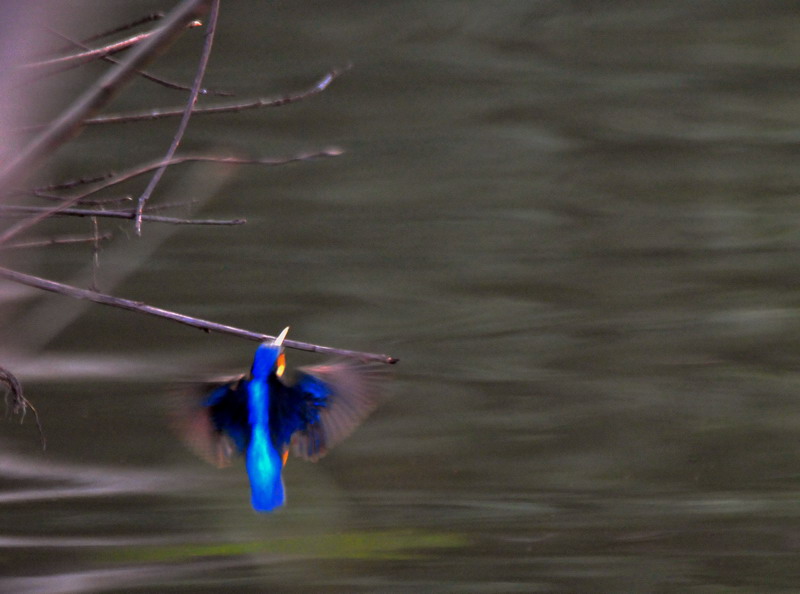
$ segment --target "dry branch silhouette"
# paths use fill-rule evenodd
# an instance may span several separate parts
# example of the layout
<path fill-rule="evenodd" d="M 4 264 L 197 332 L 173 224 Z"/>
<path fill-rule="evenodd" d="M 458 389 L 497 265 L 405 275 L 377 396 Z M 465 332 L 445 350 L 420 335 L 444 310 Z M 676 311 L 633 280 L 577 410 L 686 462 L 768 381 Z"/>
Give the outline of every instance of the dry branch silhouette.
<path fill-rule="evenodd" d="M 343 151 L 336 147 L 279 157 L 228 156 L 217 154 L 175 155 L 192 116 L 231 113 L 266 107 L 276 107 L 308 99 L 328 89 L 331 83 L 349 67 L 331 70 L 308 88 L 276 97 L 232 101 L 214 105 L 197 106 L 198 96 L 211 94 L 202 84 L 211 51 L 220 3 L 216 0 L 183 0 L 170 14 L 150 16 L 81 41 L 73 41 L 66 36 L 53 32 L 83 51 L 66 56 L 42 59 L 27 65 L 23 72 L 47 71 L 47 75 L 56 75 L 66 67 L 80 66 L 91 60 L 103 60 L 112 64 L 111 68 L 49 124 L 27 130 L 35 135 L 14 157 L 0 164 L 0 218 L 7 220 L 20 217 L 0 232 L 0 249 L 7 250 L 84 243 L 92 245 L 93 274 L 97 273 L 100 242 L 111 240 L 111 234 L 100 231 L 100 221 L 107 218 L 131 219 L 138 237 L 145 222 L 187 225 L 241 225 L 246 219 L 211 219 L 165 216 L 153 212 L 176 205 L 163 204 L 149 205 L 150 199 L 166 169 L 186 163 L 205 162 L 233 165 L 275 166 L 341 155 Z M 135 123 L 180 116 L 180 121 L 164 157 L 130 167 L 118 173 L 96 174 L 26 189 L 24 181 L 36 173 L 56 149 L 75 136 L 87 125 Z M 272 336 L 163 309 L 145 303 L 63 283 L 0 266 L 0 279 L 77 299 L 157 317 L 210 332 L 223 333 L 254 341 L 273 340 Z M 191 87 L 175 84 L 142 71 L 143 67 L 157 57 L 183 32 L 208 13 L 203 46 Z M 134 75 L 141 75 L 163 85 L 190 92 L 183 108 L 161 108 L 125 114 L 97 115 Z M 92 233 L 22 240 L 16 238 L 55 216 L 91 218 Z M 23 394 L 22 386 L 10 371 L 0 367 L 0 381 L 7 389 L 7 410 L 23 418 L 29 408 L 34 414 L 44 447 L 45 441 L 37 411 Z M 283 345 L 289 348 L 393 364 L 398 360 L 388 355 L 349 350 L 286 339 Z M 155 20 L 161 20 L 158 26 L 150 31 L 107 43 L 102 48 L 88 49 L 85 44 Z M 116 187 L 149 173 L 153 176 L 138 197 L 108 195 Z M 51 201 L 50 205 L 8 204 L 14 196 L 30 196 Z M 134 208 L 108 208 L 124 202 L 135 202 Z M 110 58 L 110 54 L 122 51 L 126 52 L 121 59 Z"/>

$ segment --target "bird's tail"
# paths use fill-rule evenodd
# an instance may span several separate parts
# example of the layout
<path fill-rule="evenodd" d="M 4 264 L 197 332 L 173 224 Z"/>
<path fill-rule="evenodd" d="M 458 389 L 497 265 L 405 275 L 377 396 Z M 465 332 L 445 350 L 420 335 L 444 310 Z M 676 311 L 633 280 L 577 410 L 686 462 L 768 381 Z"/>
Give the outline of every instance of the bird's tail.
<path fill-rule="evenodd" d="M 251 439 L 246 454 L 246 465 L 250 481 L 252 497 L 252 505 L 256 511 L 268 512 L 282 505 L 285 501 L 284 487 L 281 476 L 282 464 L 281 456 L 273 447 L 269 439 L 268 432 L 262 427 L 253 427 Z"/>

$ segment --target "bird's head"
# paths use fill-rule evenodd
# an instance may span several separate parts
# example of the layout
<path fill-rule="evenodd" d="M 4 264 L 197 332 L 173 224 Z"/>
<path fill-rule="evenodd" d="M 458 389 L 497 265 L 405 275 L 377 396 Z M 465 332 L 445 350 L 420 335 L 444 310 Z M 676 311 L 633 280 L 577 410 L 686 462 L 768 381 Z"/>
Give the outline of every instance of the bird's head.
<path fill-rule="evenodd" d="M 279 377 L 282 375 L 285 368 L 285 356 L 283 352 L 283 342 L 290 327 L 286 327 L 274 340 L 263 342 L 256 351 L 251 371 L 252 377 L 257 378 L 266 378 L 273 372 Z"/>

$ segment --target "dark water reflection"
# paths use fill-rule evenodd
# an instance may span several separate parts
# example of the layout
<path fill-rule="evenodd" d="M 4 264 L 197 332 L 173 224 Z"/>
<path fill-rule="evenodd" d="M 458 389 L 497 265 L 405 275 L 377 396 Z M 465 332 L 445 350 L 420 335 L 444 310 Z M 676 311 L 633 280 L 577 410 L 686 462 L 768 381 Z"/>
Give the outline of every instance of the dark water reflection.
<path fill-rule="evenodd" d="M 321 97 L 295 106 L 196 122 L 186 142 L 190 149 L 232 146 L 256 154 L 283 154 L 335 144 L 347 148 L 344 157 L 278 169 L 186 170 L 168 179 L 163 200 L 176 200 L 195 176 L 219 174 L 217 184 L 194 181 L 203 217 L 249 217 L 244 229 L 149 229 L 140 243 L 121 233 L 101 257 L 100 288 L 164 307 L 270 333 L 290 324 L 297 339 L 398 355 L 396 397 L 323 462 L 287 466 L 288 506 L 276 515 L 259 517 L 250 510 L 243 468 L 219 472 L 193 459 L 168 430 L 164 385 L 199 372 L 246 368 L 254 345 L 92 307 L 51 335 L 67 306 L 56 296 L 3 308 L 16 369 L 43 417 L 51 446 L 39 455 L 32 424 L 4 426 L 0 508 L 4 513 L 0 589 L 19 592 L 134 590 L 533 592 L 537 591 L 792 591 L 797 587 L 800 519 L 798 317 L 798 160 L 800 13 L 792 3 L 591 2 L 409 3 L 314 2 L 226 4 L 210 75 L 216 85 L 248 96 L 302 87 L 329 68 L 352 61 L 356 66 Z M 84 134 L 54 168 L 66 177 L 151 157 L 166 149 L 173 123 Z M 48 252 L 38 269 L 68 281 L 90 258 L 78 248 Z M 187 42 L 160 66 L 164 74 L 186 78 Z M 176 103 L 175 96 L 139 83 L 134 88 L 155 94 L 144 103 Z M 134 106 L 143 96 L 127 95 L 117 107 Z M 126 2 L 122 11 L 139 16 L 144 10 Z M 105 28 L 88 20 L 80 25 L 90 32 Z"/>

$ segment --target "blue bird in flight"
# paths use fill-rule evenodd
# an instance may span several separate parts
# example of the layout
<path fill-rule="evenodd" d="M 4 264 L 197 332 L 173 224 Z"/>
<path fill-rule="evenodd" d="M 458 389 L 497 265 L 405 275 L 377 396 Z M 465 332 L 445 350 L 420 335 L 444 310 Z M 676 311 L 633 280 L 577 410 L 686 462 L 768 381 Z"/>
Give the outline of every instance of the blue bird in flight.
<path fill-rule="evenodd" d="M 289 453 L 314 461 L 325 455 L 330 448 L 349 435 L 375 408 L 384 399 L 387 374 L 385 365 L 344 359 L 298 369 L 296 383 L 287 385 L 283 380 L 286 363 L 282 344 L 288 331 L 287 326 L 275 340 L 262 343 L 256 350 L 250 374 L 206 389 L 199 407 L 195 404 L 182 412 L 177 420 L 178 427 L 189 445 L 201 456 L 219 467 L 226 466 L 235 452 L 243 454 L 250 483 L 253 509 L 260 512 L 269 512 L 285 503 L 285 493 L 281 474 Z"/>

